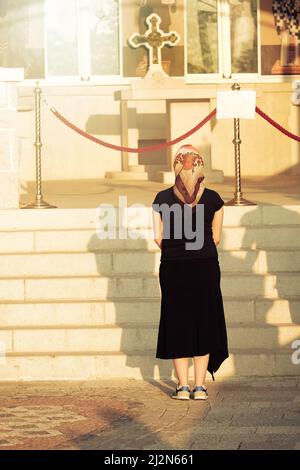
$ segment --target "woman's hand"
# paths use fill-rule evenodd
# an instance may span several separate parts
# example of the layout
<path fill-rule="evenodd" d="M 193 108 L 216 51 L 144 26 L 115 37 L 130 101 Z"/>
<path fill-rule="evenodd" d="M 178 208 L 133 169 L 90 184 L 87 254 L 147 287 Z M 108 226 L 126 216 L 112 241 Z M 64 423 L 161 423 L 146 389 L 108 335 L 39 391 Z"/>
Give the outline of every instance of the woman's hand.
<path fill-rule="evenodd" d="M 214 217 L 212 223 L 212 227 L 213 239 L 216 246 L 220 243 L 221 239 L 222 232 L 223 218 L 224 213 L 223 206 L 219 209 L 219 210 L 215 212 Z"/>
<path fill-rule="evenodd" d="M 163 224 L 160 213 L 153 210 L 153 222 L 154 240 L 156 244 L 157 244 L 160 249 L 162 248 L 163 228 Z"/>

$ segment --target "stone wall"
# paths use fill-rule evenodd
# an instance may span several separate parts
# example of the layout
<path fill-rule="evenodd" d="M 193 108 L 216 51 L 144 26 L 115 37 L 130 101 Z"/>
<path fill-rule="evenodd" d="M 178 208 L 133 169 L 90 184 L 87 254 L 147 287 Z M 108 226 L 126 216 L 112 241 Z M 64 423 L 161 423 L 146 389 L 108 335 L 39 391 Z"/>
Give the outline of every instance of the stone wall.
<path fill-rule="evenodd" d="M 0 208 L 19 208 L 19 154 L 18 137 L 17 94 L 17 81 L 23 80 L 23 69 L 10 69 L 0 68 Z"/>

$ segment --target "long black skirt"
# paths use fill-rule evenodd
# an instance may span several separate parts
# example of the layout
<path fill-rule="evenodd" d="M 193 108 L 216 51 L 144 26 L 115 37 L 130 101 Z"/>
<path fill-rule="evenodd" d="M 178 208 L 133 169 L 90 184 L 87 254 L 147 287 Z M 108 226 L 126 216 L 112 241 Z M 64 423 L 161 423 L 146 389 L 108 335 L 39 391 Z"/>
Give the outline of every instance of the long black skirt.
<path fill-rule="evenodd" d="M 200 356 L 210 354 L 209 358 L 208 371 L 213 375 L 228 356 L 227 336 L 222 294 L 220 285 L 221 275 L 218 257 L 201 259 L 181 260 L 162 260 L 159 269 L 159 277 L 161 292 L 161 309 L 157 343 L 156 358 L 167 359 Z"/>

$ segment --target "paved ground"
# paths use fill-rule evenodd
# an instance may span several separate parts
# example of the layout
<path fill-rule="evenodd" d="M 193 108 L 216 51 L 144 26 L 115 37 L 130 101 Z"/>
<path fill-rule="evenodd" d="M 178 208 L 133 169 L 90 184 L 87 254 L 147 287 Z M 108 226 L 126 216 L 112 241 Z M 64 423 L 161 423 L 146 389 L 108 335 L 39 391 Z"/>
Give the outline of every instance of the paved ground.
<path fill-rule="evenodd" d="M 0 383 L 0 449 L 127 449 L 168 450 L 191 449 L 300 449 L 300 378 L 279 378 L 231 380 L 224 382 L 208 383 L 209 400 L 205 402 L 172 400 L 170 396 L 175 386 L 174 382 L 141 381 L 133 379 L 117 379 L 92 382 Z"/>

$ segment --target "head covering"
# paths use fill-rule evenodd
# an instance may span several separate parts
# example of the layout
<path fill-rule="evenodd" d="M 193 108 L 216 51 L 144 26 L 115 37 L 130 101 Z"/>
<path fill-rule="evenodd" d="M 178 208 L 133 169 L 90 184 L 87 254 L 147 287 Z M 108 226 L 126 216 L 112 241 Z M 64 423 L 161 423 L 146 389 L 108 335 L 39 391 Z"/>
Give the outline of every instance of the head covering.
<path fill-rule="evenodd" d="M 183 145 L 177 152 L 174 158 L 173 168 L 175 173 L 175 184 L 173 187 L 174 195 L 184 203 L 188 204 L 193 208 L 199 201 L 205 188 L 204 179 L 204 164 L 203 159 L 195 147 L 191 145 Z"/>

